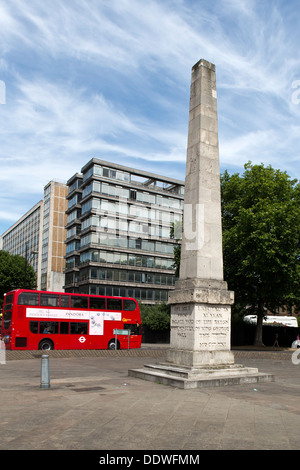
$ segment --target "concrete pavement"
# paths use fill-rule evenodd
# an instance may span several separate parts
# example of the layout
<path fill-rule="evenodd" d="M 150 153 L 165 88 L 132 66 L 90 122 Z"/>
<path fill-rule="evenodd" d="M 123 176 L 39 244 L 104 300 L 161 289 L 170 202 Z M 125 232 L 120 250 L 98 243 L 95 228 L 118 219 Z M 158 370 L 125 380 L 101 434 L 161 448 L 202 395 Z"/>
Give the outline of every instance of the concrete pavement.
<path fill-rule="evenodd" d="M 91 450 L 106 451 L 161 450 L 181 452 L 198 451 L 206 449 L 217 450 L 261 449 L 292 450 L 300 449 L 300 365 L 294 365 L 291 360 L 292 351 L 235 351 L 235 361 L 275 375 L 275 383 L 250 384 L 187 390 L 183 390 L 145 381 L 128 376 L 128 369 L 141 367 L 145 364 L 164 360 L 165 348 L 160 345 L 152 347 L 145 344 L 138 355 L 127 355 L 112 351 L 98 356 L 80 357 L 50 357 L 50 389 L 40 389 L 40 373 L 41 361 L 40 357 L 20 360 L 10 360 L 0 366 L 0 390 L 1 394 L 0 423 L 0 450 Z"/>

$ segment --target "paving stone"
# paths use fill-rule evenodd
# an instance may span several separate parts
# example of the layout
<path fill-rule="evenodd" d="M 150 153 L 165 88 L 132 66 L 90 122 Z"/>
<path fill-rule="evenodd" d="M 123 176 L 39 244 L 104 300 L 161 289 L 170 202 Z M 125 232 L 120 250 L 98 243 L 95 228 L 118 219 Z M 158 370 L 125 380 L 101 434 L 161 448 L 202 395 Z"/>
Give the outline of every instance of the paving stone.
<path fill-rule="evenodd" d="M 40 358 L 11 360 L 0 366 L 0 387 L 2 404 L 0 415 L 0 450 L 61 450 L 136 451 L 153 451 L 166 450 L 184 453 L 189 451 L 227 449 L 253 449 L 300 450 L 300 418 L 300 366 L 292 365 L 291 352 L 283 351 L 274 353 L 250 351 L 243 360 L 249 367 L 253 366 L 275 375 L 275 382 L 261 384 L 257 387 L 252 384 L 190 390 L 183 390 L 145 381 L 128 376 L 128 369 L 142 366 L 146 356 L 128 356 L 50 357 L 50 390 L 40 390 Z M 147 351 L 146 360 L 155 361 L 157 350 Z M 157 360 L 161 360 L 163 348 Z"/>

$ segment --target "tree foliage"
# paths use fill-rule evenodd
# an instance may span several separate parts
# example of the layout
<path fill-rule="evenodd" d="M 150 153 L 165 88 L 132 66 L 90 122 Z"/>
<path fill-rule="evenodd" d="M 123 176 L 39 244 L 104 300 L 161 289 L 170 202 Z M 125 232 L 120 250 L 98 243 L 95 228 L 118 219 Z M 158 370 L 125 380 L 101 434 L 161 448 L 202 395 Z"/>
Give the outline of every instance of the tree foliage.
<path fill-rule="evenodd" d="M 296 180 L 292 180 L 286 173 L 279 170 L 274 170 L 271 166 L 255 165 L 248 163 L 242 176 L 238 174 L 229 175 L 227 171 L 221 176 L 222 200 L 224 264 L 225 277 L 231 290 L 235 291 L 236 304 L 241 308 L 248 307 L 252 313 L 258 314 L 258 323 L 256 343 L 262 343 L 262 320 L 266 308 L 272 311 L 278 306 L 299 304 L 299 296 L 300 274 L 299 264 L 300 252 L 299 248 L 300 234 L 300 187 Z"/>
<path fill-rule="evenodd" d="M 147 305 L 141 304 L 140 307 L 142 324 L 148 326 L 150 330 L 157 331 L 162 331 L 170 328 L 170 306 L 166 304 Z"/>
<path fill-rule="evenodd" d="M 265 314 L 266 308 L 273 312 L 280 306 L 293 306 L 300 309 L 300 268 L 299 264 L 300 256 L 300 183 L 288 176 L 286 172 L 275 170 L 270 166 L 258 165 L 253 165 L 249 162 L 245 166 L 243 176 L 237 173 L 232 175 L 225 171 L 221 178 L 223 237 L 224 278 L 228 282 L 229 288 L 235 292 L 235 304 L 233 308 L 233 314 L 253 313 L 258 315 L 258 326 L 255 340 L 256 344 L 262 344 L 262 321 Z M 180 243 L 174 252 L 175 256 L 174 266 L 179 274 L 180 258 Z M 175 238 L 173 229 L 171 236 Z"/>
<path fill-rule="evenodd" d="M 5 251 L 0 250 L 0 306 L 2 306 L 4 293 L 16 288 L 34 288 L 36 285 L 36 275 L 32 267 L 27 262 L 26 271 L 26 287 L 25 284 L 25 258 L 18 255 L 12 255 Z"/>

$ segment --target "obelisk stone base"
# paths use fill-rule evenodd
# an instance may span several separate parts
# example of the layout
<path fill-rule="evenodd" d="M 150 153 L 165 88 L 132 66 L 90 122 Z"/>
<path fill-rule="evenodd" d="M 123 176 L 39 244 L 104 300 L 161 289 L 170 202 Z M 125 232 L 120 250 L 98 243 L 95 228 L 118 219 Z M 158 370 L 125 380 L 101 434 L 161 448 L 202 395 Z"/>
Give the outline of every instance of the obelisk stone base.
<path fill-rule="evenodd" d="M 168 363 L 180 366 L 185 366 L 196 369 L 202 366 L 207 367 L 218 366 L 222 366 L 234 364 L 234 356 L 232 352 L 224 350 L 225 351 L 206 351 L 182 350 L 178 349 L 171 349 L 167 350 L 167 361 Z"/>
<path fill-rule="evenodd" d="M 177 281 L 175 290 L 169 293 L 169 304 L 171 304 L 171 332 L 170 349 L 167 355 L 167 360 L 172 363 L 192 367 L 234 364 L 234 357 L 230 349 L 231 306 L 234 301 L 234 293 L 227 290 L 227 283 L 223 281 L 200 279 L 188 279 Z"/>
<path fill-rule="evenodd" d="M 197 279 L 178 280 L 175 290 L 169 293 L 169 302 L 171 306 L 171 331 L 170 348 L 167 352 L 166 362 L 145 365 L 143 369 L 133 369 L 128 371 L 130 376 L 175 387 L 186 389 L 274 381 L 274 376 L 270 374 L 260 373 L 257 368 L 249 368 L 234 362 L 234 354 L 230 349 L 231 327 L 231 305 L 234 300 L 233 292 L 228 291 L 226 282 L 222 281 Z"/>
<path fill-rule="evenodd" d="M 215 387 L 246 384 L 254 384 L 274 381 L 274 376 L 267 373 L 261 373 L 255 368 L 247 368 L 243 366 L 236 365 L 222 369 L 215 368 L 209 369 L 204 369 L 201 371 L 186 370 L 182 367 L 174 367 L 164 364 L 154 364 L 150 365 L 146 365 L 141 369 L 133 369 L 128 371 L 129 376 L 161 384 L 183 389 L 190 389 L 210 387 Z"/>

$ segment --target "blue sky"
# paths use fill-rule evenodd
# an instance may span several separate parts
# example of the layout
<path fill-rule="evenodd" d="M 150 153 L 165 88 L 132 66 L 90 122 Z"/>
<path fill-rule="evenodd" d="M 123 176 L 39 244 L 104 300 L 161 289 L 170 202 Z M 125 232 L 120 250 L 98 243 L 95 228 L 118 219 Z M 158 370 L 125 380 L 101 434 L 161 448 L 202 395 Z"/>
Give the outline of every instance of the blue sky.
<path fill-rule="evenodd" d="M 217 78 L 220 159 L 221 171 L 242 172 L 245 162 L 270 164 L 299 180 L 300 130 L 300 0 L 146 0 L 30 0 L 0 0 L 0 235 L 42 198 L 44 186 L 53 178 L 65 182 L 93 157 L 184 179 L 188 125 L 188 116 L 191 68 L 201 57 L 215 64 Z"/>

